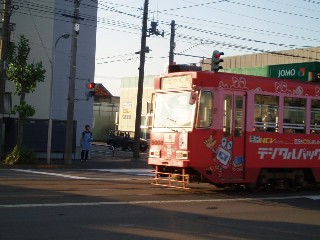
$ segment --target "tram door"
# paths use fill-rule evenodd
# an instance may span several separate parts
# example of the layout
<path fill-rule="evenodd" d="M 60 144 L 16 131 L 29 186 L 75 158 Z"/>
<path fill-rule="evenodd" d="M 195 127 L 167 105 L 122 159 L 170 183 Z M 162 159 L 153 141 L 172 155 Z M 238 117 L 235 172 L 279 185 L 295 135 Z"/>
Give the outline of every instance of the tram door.
<path fill-rule="evenodd" d="M 221 154 L 221 158 L 229 156 L 228 161 L 223 172 L 223 178 L 228 179 L 244 179 L 244 173 L 245 155 L 244 151 L 245 147 L 245 120 L 246 122 L 245 113 L 245 93 L 236 91 L 224 91 L 222 104 L 223 114 L 223 119 L 222 123 L 224 136 L 221 142 L 222 150 L 224 153 Z"/>

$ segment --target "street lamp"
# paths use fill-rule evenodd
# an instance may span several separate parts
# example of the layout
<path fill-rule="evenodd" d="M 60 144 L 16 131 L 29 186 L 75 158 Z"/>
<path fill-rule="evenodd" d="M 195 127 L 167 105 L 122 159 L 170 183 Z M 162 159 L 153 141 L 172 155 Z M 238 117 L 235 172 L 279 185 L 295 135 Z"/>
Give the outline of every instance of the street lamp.
<path fill-rule="evenodd" d="M 51 74 L 50 93 L 49 114 L 48 134 L 47 147 L 47 164 L 50 164 L 51 155 L 51 151 L 52 133 L 52 108 L 53 96 L 54 78 L 53 80 L 54 75 L 54 71 L 55 55 L 57 45 L 59 40 L 63 38 L 63 39 L 67 39 L 71 36 L 70 35 L 69 33 L 63 33 L 57 39 L 54 46 L 53 57 L 51 62 L 50 60 L 51 66 Z"/>

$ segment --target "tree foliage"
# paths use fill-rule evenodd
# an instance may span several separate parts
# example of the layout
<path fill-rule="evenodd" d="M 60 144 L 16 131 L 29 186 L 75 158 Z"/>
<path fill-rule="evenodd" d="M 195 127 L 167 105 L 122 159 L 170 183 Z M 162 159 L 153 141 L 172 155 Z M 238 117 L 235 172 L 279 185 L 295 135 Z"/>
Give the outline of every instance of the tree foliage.
<path fill-rule="evenodd" d="M 23 134 L 23 124 L 25 119 L 34 115 L 35 111 L 34 107 L 26 103 L 25 98 L 26 94 L 36 91 L 35 90 L 38 82 L 43 82 L 45 78 L 45 70 L 41 62 L 33 63 L 27 63 L 30 50 L 29 41 L 24 35 L 20 35 L 19 41 L 17 45 L 13 44 L 9 47 L 8 57 L 8 61 L 7 74 L 9 80 L 15 84 L 15 94 L 21 97 L 20 98 L 19 105 L 14 105 L 13 113 L 18 113 L 19 120 L 18 125 L 18 131 L 17 144 L 19 148 L 22 144 Z"/>
<path fill-rule="evenodd" d="M 29 40 L 21 34 L 19 42 L 17 46 L 14 44 L 10 47 L 8 57 L 8 64 L 7 73 L 8 77 L 15 85 L 15 95 L 21 96 L 29 93 L 34 91 L 38 82 L 43 82 L 45 78 L 45 73 L 46 71 L 43 66 L 41 62 L 33 63 L 29 64 L 27 63 L 28 57 L 30 51 L 29 44 Z"/>
<path fill-rule="evenodd" d="M 15 105 L 12 111 L 14 115 L 15 114 L 18 113 L 19 116 L 23 119 L 25 119 L 34 115 L 35 113 L 35 108 L 32 106 L 28 104 L 24 101 L 21 104 L 17 105 Z"/>

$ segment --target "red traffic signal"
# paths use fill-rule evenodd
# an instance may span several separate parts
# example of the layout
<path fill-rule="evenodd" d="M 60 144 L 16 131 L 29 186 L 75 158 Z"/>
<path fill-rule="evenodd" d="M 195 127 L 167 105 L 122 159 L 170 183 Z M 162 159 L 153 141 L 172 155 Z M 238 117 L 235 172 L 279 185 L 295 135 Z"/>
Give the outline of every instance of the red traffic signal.
<path fill-rule="evenodd" d="M 88 99 L 94 96 L 95 94 L 95 88 L 96 84 L 92 82 L 88 82 L 90 83 L 87 83 L 86 88 L 87 86 L 87 90 L 85 90 L 85 95 L 87 98 Z"/>
<path fill-rule="evenodd" d="M 88 89 L 94 89 L 96 84 L 94 83 L 88 83 L 87 86 Z"/>
<path fill-rule="evenodd" d="M 223 63 L 223 59 L 220 59 L 221 55 L 224 55 L 224 53 L 217 50 L 213 51 L 211 62 L 211 70 L 217 72 L 220 70 L 218 69 L 223 69 L 223 67 L 219 65 L 222 61 Z"/>
<path fill-rule="evenodd" d="M 221 54 L 220 51 L 219 53 L 214 53 L 213 56 L 214 54 L 214 58 L 220 58 Z"/>

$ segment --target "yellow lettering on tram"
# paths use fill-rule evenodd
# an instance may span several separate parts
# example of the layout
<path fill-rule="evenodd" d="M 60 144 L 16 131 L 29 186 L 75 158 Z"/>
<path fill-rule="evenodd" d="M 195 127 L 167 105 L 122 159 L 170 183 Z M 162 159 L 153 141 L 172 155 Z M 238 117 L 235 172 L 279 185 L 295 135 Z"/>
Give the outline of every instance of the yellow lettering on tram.
<path fill-rule="evenodd" d="M 264 143 L 268 143 L 271 144 L 275 142 L 276 140 L 277 139 L 269 138 L 264 138 L 260 139 L 263 140 L 260 142 Z"/>

